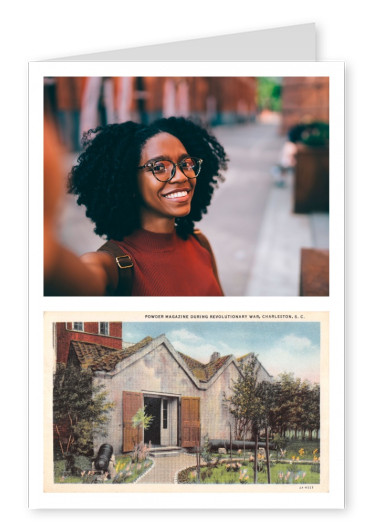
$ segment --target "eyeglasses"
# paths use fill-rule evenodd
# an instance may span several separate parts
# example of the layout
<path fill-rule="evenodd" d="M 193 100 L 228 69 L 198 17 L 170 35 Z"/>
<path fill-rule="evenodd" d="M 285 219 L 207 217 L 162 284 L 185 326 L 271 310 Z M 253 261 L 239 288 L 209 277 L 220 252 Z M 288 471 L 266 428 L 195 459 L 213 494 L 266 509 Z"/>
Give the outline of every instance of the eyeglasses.
<path fill-rule="evenodd" d="M 196 157 L 184 157 L 179 163 L 175 163 L 167 159 L 165 160 L 160 160 L 149 162 L 138 168 L 139 169 L 143 169 L 148 168 L 149 171 L 152 171 L 154 177 L 161 182 L 166 182 L 171 180 L 175 176 L 177 166 L 188 179 L 196 179 L 200 172 L 203 159 Z"/>

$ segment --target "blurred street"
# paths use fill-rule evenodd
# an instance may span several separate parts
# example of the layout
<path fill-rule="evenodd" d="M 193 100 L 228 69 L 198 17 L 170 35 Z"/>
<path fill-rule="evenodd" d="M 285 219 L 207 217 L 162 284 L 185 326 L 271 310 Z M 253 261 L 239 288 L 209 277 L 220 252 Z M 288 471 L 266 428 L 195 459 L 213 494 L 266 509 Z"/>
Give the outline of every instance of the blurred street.
<path fill-rule="evenodd" d="M 230 160 L 225 182 L 220 184 L 214 195 L 207 214 L 198 226 L 209 238 L 216 256 L 219 273 L 225 294 L 229 296 L 299 296 L 300 252 L 301 247 L 328 249 L 329 214 L 292 214 L 293 181 L 290 175 L 284 186 L 276 186 L 270 170 L 279 160 L 285 137 L 278 135 L 278 123 L 252 123 L 215 127 L 214 133 L 225 148 Z M 85 216 L 85 211 L 76 205 L 74 197 L 68 196 L 61 217 L 61 239 L 63 243 L 79 254 L 97 249 L 102 243 L 101 239 L 93 233 L 93 225 Z M 72 155 L 67 161 L 68 172 L 76 157 Z"/>

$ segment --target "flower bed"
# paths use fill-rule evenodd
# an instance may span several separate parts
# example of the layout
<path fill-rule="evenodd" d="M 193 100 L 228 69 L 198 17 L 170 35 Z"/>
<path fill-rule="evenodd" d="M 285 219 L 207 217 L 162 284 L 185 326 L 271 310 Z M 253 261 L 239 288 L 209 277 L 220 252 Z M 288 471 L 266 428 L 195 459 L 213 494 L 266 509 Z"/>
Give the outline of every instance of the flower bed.
<path fill-rule="evenodd" d="M 147 471 L 151 466 L 153 462 L 151 459 L 146 459 L 141 462 L 132 462 L 131 456 L 118 456 L 116 459 L 115 473 L 114 477 L 109 478 L 107 473 L 102 474 L 94 471 L 89 466 L 90 460 L 87 460 L 87 464 L 81 471 L 77 470 L 75 474 L 65 472 L 66 464 L 64 460 L 55 461 L 54 465 L 55 469 L 55 483 L 74 483 L 78 484 L 101 483 L 111 484 L 126 483 L 133 483 Z"/>

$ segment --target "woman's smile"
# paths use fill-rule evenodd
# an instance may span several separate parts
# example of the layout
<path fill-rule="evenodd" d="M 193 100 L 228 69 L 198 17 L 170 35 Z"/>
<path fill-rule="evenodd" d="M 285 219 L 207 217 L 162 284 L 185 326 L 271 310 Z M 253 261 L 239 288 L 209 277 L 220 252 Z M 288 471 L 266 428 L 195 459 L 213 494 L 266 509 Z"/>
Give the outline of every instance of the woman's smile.
<path fill-rule="evenodd" d="M 187 200 L 190 200 L 191 189 L 189 188 L 185 188 L 183 189 L 179 189 L 163 194 L 162 194 L 164 198 L 180 201 L 178 202 L 183 202 Z"/>

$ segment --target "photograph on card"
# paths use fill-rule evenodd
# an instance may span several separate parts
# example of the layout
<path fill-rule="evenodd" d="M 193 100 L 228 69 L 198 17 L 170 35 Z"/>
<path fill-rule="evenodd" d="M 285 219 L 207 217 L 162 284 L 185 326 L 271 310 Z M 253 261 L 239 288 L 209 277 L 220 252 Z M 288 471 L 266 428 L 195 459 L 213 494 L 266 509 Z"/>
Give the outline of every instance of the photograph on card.
<path fill-rule="evenodd" d="M 49 296 L 71 295 L 148 296 L 329 296 L 329 77 L 94 77 L 44 76 L 44 295 Z"/>
<path fill-rule="evenodd" d="M 78 314 L 45 314 L 45 420 L 44 479 L 46 492 L 128 491 L 132 492 L 207 491 L 211 489 L 270 492 L 328 492 L 328 314 L 315 312 L 294 314 L 264 312 L 259 314 L 193 313 L 182 314 L 138 312 L 126 315 L 99 315 L 82 314 L 82 321 L 74 321 Z"/>

